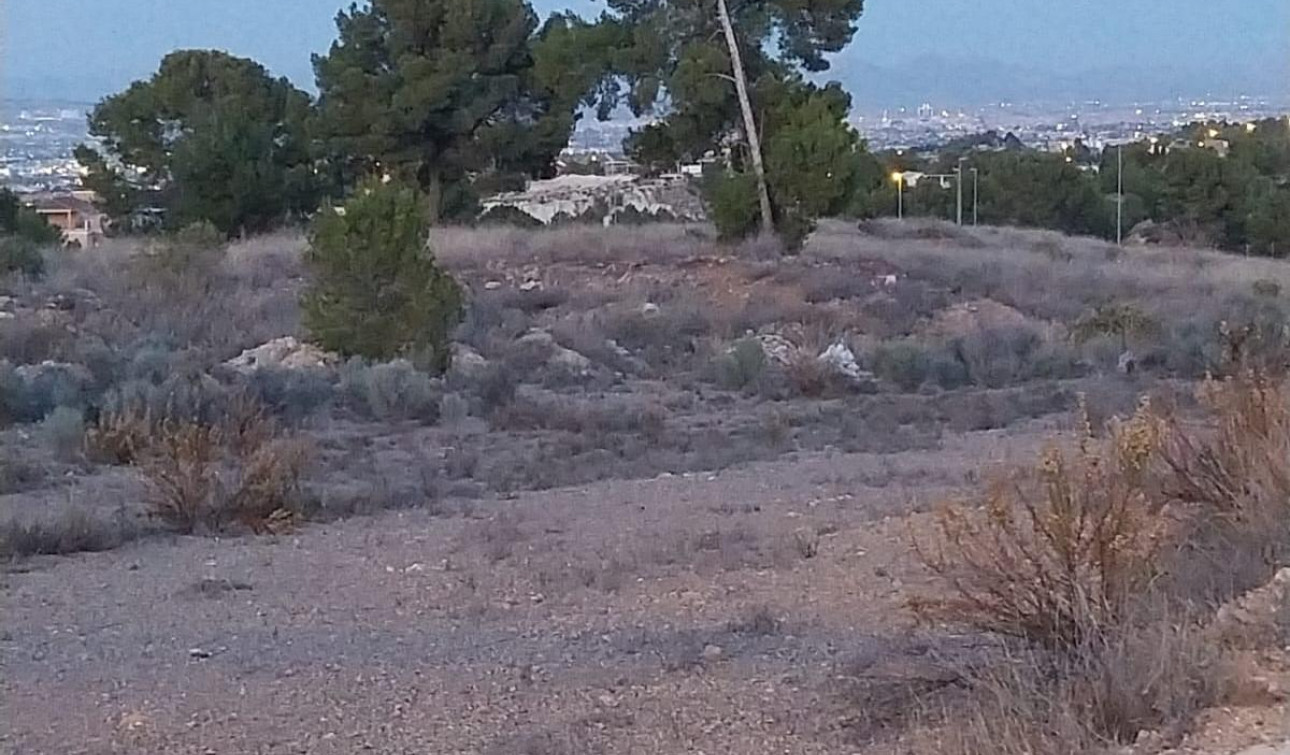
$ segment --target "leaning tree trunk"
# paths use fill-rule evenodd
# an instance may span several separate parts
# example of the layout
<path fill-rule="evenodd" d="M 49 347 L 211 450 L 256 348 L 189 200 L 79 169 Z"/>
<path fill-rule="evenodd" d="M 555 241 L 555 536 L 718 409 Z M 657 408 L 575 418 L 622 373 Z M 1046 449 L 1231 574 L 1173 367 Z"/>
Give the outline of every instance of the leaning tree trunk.
<path fill-rule="evenodd" d="M 733 76 L 742 113 L 754 170 L 757 181 L 761 218 L 761 230 L 764 235 L 774 234 L 773 213 L 763 161 L 759 134 L 749 97 L 745 71 L 732 22 L 729 14 L 726 0 L 717 0 L 719 18 L 723 28 L 731 57 Z"/>

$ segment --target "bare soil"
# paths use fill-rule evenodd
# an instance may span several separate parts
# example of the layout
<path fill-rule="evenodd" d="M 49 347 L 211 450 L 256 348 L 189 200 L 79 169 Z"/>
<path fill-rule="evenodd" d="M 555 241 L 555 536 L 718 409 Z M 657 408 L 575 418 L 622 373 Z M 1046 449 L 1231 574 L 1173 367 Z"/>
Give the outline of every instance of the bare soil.
<path fill-rule="evenodd" d="M 1035 425 L 1022 432 L 966 434 L 937 451 L 890 455 L 820 454 L 720 471 L 521 494 L 509 500 L 460 502 L 449 516 L 418 509 L 309 527 L 281 538 L 151 540 L 108 553 L 29 561 L 3 578 L 2 658 L 3 750 L 15 753 L 351 753 L 892 752 L 895 744 L 856 712 L 850 693 L 859 676 L 935 679 L 937 654 L 970 652 L 971 640 L 925 636 L 915 629 L 904 603 L 924 577 L 909 556 L 908 537 L 921 520 L 891 514 L 918 508 L 967 485 L 983 464 L 1016 462 L 1050 427 Z"/>

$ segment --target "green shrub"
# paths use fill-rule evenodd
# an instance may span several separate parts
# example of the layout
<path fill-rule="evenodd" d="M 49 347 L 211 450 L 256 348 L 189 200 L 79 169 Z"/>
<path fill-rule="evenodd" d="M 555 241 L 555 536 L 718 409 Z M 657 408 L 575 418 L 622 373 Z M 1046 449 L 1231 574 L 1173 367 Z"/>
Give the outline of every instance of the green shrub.
<path fill-rule="evenodd" d="M 167 272 L 178 275 L 188 273 L 200 275 L 209 274 L 221 260 L 226 249 L 227 237 L 208 221 L 202 221 L 189 224 L 170 235 L 155 251 L 151 258 L 156 264 Z"/>
<path fill-rule="evenodd" d="M 873 353 L 873 371 L 876 376 L 886 381 L 893 383 L 905 391 L 914 391 L 924 383 L 932 372 L 932 359 L 926 347 L 911 340 L 902 340 L 880 344 Z"/>
<path fill-rule="evenodd" d="M 462 317 L 462 293 L 456 282 L 438 266 L 427 244 L 430 221 L 427 202 L 415 189 L 371 182 L 360 188 L 344 206 L 343 211 L 323 210 L 313 225 L 306 261 L 313 274 L 313 283 L 301 301 L 305 327 L 322 347 L 346 355 L 375 360 L 406 358 L 435 371 L 445 371 L 450 361 L 449 336 Z"/>
<path fill-rule="evenodd" d="M 418 420 L 432 422 L 437 419 L 442 390 L 435 380 L 405 360 L 369 365 L 355 358 L 345 365 L 342 377 L 342 389 L 349 398 L 352 406 L 364 415 L 380 420 Z"/>
<path fill-rule="evenodd" d="M 6 361 L 0 361 L 0 424 L 39 422 L 59 406 L 84 407 L 90 399 L 89 376 L 76 368 L 59 365 L 39 368 L 34 371 L 16 368 Z"/>
<path fill-rule="evenodd" d="M 752 174 L 717 171 L 706 178 L 703 191 L 708 213 L 723 240 L 734 240 L 756 235 L 759 225 L 759 212 L 756 177 Z"/>
<path fill-rule="evenodd" d="M 40 250 L 39 245 L 27 239 L 19 237 L 0 238 L 0 275 L 19 273 L 31 278 L 38 278 L 44 275 L 45 269 L 45 260 Z"/>
<path fill-rule="evenodd" d="M 82 410 L 64 406 L 60 406 L 53 410 L 42 422 L 40 430 L 58 458 L 68 460 L 76 458 L 80 452 L 84 435 L 84 415 Z"/>
<path fill-rule="evenodd" d="M 301 421 L 332 402 L 336 392 L 332 379 L 322 370 L 276 369 L 265 369 L 261 368 L 247 376 L 246 386 L 250 396 L 272 414 L 292 423 Z"/>
<path fill-rule="evenodd" d="M 761 344 L 756 339 L 746 338 L 738 341 L 725 353 L 718 357 L 715 363 L 716 379 L 719 385 L 729 390 L 741 390 L 756 384 L 766 371 L 767 359 Z"/>

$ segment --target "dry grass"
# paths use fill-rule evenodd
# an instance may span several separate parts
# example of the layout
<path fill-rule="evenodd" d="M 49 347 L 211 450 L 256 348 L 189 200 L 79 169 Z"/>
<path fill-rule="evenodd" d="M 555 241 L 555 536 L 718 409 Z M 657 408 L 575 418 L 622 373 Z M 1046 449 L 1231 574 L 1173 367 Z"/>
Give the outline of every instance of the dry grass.
<path fill-rule="evenodd" d="M 67 508 L 56 516 L 29 522 L 11 520 L 0 524 L 0 561 L 38 555 L 58 555 L 112 550 L 137 537 L 140 531 L 123 517 L 101 518 L 81 508 Z"/>
<path fill-rule="evenodd" d="M 1225 380 L 1207 382 L 1199 393 L 1212 423 L 1200 427 L 1157 414 L 1145 402 L 1131 420 L 1113 425 L 1107 440 L 1095 442 L 1086 425 L 1074 452 L 1046 451 L 1036 473 L 991 489 L 971 508 L 947 508 L 938 516 L 939 539 L 934 547 L 918 546 L 926 563 L 944 582 L 951 596 L 917 603 L 924 614 L 1022 640 L 1022 646 L 993 670 L 973 676 L 974 695 L 952 708 L 942 751 L 950 753 L 1091 753 L 1109 745 L 1131 743 L 1144 730 L 1166 743 L 1178 740 L 1199 711 L 1225 702 L 1247 685 L 1237 671 L 1234 648 L 1212 620 L 1221 605 L 1267 581 L 1286 560 L 1290 535 L 1284 521 L 1290 494 L 1290 414 L 1286 379 L 1243 366 Z"/>
<path fill-rule="evenodd" d="M 1146 625 L 1111 635 L 1071 653 L 1054 655 L 1023 648 L 996 660 L 990 668 L 969 675 L 970 694 L 946 712 L 948 722 L 940 728 L 937 752 L 947 755 L 1058 755 L 1104 752 L 1115 745 L 1132 744 L 1142 735 L 1165 744 L 1178 742 L 1200 712 L 1230 700 L 1241 688 L 1236 664 L 1222 646 L 1193 623 L 1172 621 L 1162 617 Z"/>
<path fill-rule="evenodd" d="M 954 597 L 921 601 L 916 607 L 925 615 L 966 623 L 983 630 L 1020 638 L 1051 648 L 1074 648 L 1093 640 L 1120 622 L 1154 577 L 1165 528 L 1150 495 L 1149 467 L 1159 448 L 1160 424 L 1145 403 L 1130 421 L 1113 425 L 1109 441 L 1097 442 L 1087 426 L 1074 451 L 1048 448 L 1034 472 L 994 483 L 974 508 L 945 507 L 938 513 L 939 543 L 918 546 L 926 564 L 949 585 Z"/>
<path fill-rule="evenodd" d="M 496 226 L 478 228 L 448 227 L 435 229 L 430 239 L 437 257 L 450 269 L 455 271 L 503 263 L 510 265 L 575 261 L 582 263 L 659 263 L 711 254 L 714 234 L 707 227 L 676 224 L 653 224 L 648 226 L 569 226 L 535 231 L 516 227 Z"/>
<path fill-rule="evenodd" d="M 151 425 L 149 437 L 132 450 L 134 463 L 147 485 L 149 514 L 177 532 L 188 534 L 201 530 L 221 530 L 235 523 L 258 534 L 289 525 L 299 514 L 301 500 L 300 479 L 311 458 L 311 448 L 299 439 L 283 436 L 276 423 L 248 404 L 244 410 L 231 414 L 221 426 L 191 420 L 168 418 Z"/>

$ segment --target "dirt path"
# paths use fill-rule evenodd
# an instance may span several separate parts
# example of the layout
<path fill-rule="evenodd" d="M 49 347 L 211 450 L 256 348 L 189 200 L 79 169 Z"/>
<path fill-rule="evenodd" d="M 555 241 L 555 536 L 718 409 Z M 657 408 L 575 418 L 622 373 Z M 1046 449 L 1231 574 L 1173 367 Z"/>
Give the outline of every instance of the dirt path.
<path fill-rule="evenodd" d="M 920 577 L 903 542 L 911 520 L 891 516 L 959 489 L 983 463 L 1020 458 L 1036 437 L 985 433 L 953 440 L 942 451 L 889 456 L 821 455 L 701 475 L 626 482 L 444 506 L 451 513 L 403 512 L 315 527 L 278 539 L 150 541 L 112 553 L 28 562 L 26 572 L 4 575 L 0 624 L 0 750 L 9 753 L 484 753 L 857 752 L 856 712 L 844 693 L 848 669 L 927 654 L 928 648 L 911 639 L 903 602 Z"/>

